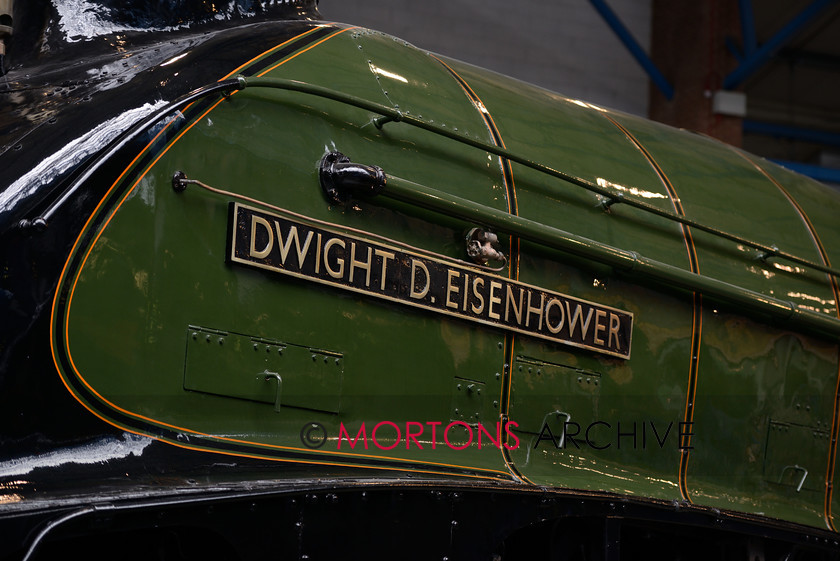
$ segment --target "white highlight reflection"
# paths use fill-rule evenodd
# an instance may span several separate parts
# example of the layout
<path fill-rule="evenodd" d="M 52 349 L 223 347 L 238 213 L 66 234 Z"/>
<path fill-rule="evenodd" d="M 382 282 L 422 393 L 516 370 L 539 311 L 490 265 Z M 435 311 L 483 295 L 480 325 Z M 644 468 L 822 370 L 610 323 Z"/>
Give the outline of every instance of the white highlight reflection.
<path fill-rule="evenodd" d="M 372 72 L 378 75 L 390 78 L 404 83 L 408 83 L 408 80 L 404 77 L 400 75 L 386 70 L 376 66 L 370 63 L 370 68 Z"/>
<path fill-rule="evenodd" d="M 28 474 L 36 468 L 55 467 L 67 464 L 95 464 L 125 458 L 131 455 L 139 456 L 142 452 L 154 439 L 129 433 L 123 433 L 122 438 L 108 437 L 95 442 L 79 446 L 61 449 L 44 454 L 13 459 L 0 462 L 0 477 L 19 476 Z"/>
<path fill-rule="evenodd" d="M 626 192 L 634 196 L 651 199 L 652 198 L 659 198 L 664 199 L 668 197 L 660 193 L 657 193 L 634 187 L 628 187 L 615 183 L 603 178 L 599 177 L 595 180 L 600 187 L 617 189 L 619 191 Z"/>

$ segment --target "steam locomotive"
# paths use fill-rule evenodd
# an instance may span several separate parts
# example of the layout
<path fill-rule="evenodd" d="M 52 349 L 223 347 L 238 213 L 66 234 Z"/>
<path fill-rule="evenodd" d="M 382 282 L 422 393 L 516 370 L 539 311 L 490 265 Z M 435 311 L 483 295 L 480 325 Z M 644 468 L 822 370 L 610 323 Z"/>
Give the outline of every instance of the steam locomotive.
<path fill-rule="evenodd" d="M 548 559 L 838 559 L 836 472 L 838 417 L 838 194 L 827 187 L 712 139 L 558 95 L 421 49 L 376 31 L 321 20 L 314 1 L 236 2 L 222 9 L 206 1 L 90 3 L 82 10 L 41 0 L 15 4 L 5 21 L 0 121 L 0 559 L 45 559 L 81 555 L 89 559 L 325 558 Z"/>

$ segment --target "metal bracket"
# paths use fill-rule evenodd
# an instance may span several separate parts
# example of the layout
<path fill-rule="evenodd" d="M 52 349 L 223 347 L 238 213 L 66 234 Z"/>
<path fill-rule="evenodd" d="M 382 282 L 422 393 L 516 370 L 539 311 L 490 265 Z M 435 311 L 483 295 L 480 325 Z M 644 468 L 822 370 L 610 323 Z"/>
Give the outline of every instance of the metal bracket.
<path fill-rule="evenodd" d="M 373 122 L 377 129 L 382 129 L 384 125 L 390 122 L 401 122 L 403 115 L 399 111 L 395 116 L 387 115 L 383 115 L 373 119 Z"/>
<path fill-rule="evenodd" d="M 563 423 L 563 430 L 558 442 L 557 447 L 561 449 L 565 447 L 565 428 L 567 424 L 571 422 L 571 414 L 563 411 L 556 410 L 550 413 L 545 416 L 544 420 L 544 424 L 548 422 L 550 415 L 556 415 L 557 419 L 563 416 L 567 417 Z"/>
<path fill-rule="evenodd" d="M 800 492 L 806 479 L 808 474 L 808 470 L 802 466 L 794 465 L 788 465 L 783 468 L 779 478 L 779 483 L 781 483 L 785 473 L 788 469 L 797 470 L 795 471 L 801 470 L 803 473 L 802 478 L 799 483 L 796 489 L 797 492 Z"/>
<path fill-rule="evenodd" d="M 179 193 L 184 191 L 186 189 L 188 181 L 186 174 L 182 171 L 178 170 L 174 172 L 172 179 L 172 186 L 174 191 Z"/>
<path fill-rule="evenodd" d="M 281 408 L 282 377 L 278 373 L 265 370 L 261 375 L 257 377 L 259 379 L 260 376 L 264 376 L 264 381 L 269 381 L 273 379 L 277 380 L 277 387 L 275 400 L 274 407 L 275 411 L 279 412 Z"/>
<path fill-rule="evenodd" d="M 327 198 L 334 204 L 341 204 L 346 202 L 354 195 L 373 196 L 382 192 L 385 187 L 387 179 L 383 170 L 379 167 L 354 163 L 346 156 L 340 152 L 334 151 L 326 154 L 322 159 L 319 165 L 320 184 Z"/>
<path fill-rule="evenodd" d="M 490 261 L 496 261 L 501 263 L 503 267 L 507 264 L 506 256 L 494 246 L 498 243 L 498 238 L 496 234 L 477 228 L 473 228 L 466 234 L 466 250 L 468 255 L 476 264 L 485 265 Z"/>
<path fill-rule="evenodd" d="M 612 205 L 624 202 L 624 198 L 622 194 L 617 194 L 614 196 L 606 196 L 598 195 L 599 205 L 605 212 L 609 212 Z"/>
<path fill-rule="evenodd" d="M 775 257 L 779 249 L 776 245 L 770 246 L 770 251 L 766 251 L 761 253 L 757 256 L 757 259 L 765 263 L 769 258 Z"/>

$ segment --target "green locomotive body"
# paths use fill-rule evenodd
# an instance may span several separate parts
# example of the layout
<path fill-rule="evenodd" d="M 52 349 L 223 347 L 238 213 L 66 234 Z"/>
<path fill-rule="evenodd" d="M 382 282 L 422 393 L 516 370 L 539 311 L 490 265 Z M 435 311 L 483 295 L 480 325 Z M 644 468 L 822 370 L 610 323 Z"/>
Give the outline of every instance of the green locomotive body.
<path fill-rule="evenodd" d="M 180 72 L 193 72 L 204 87 L 178 100 L 155 103 L 120 136 L 42 188 L 44 197 L 19 209 L 12 203 L 37 179 L 23 174 L 10 178 L 9 224 L 3 238 L 3 286 L 13 302 L 20 286 L 43 280 L 33 328 L 3 341 L 4 427 L 18 415 L 46 435 L 30 453 L 16 428 L 3 437 L 6 499 L 0 518 L 6 528 L 24 527 L 10 551 L 45 551 L 62 536 L 96 536 L 103 503 L 117 511 L 144 498 L 131 514 L 158 512 L 166 501 L 210 501 L 230 521 L 247 515 L 226 507 L 241 501 L 336 500 L 336 520 L 361 512 L 364 493 L 399 493 L 406 505 L 388 512 L 440 521 L 440 552 L 454 541 L 445 511 L 462 500 L 485 513 L 495 537 L 464 533 L 487 542 L 474 550 L 517 559 L 517 544 L 555 523 L 566 528 L 562 543 L 603 544 L 591 558 L 618 558 L 617 543 L 631 556 L 658 541 L 700 543 L 723 532 L 741 548 L 833 559 L 838 411 L 838 317 L 836 191 L 712 139 L 565 97 L 418 49 L 386 34 L 340 24 L 301 21 L 252 24 L 250 46 L 235 52 L 243 37 L 221 31 L 147 68 L 144 81 L 176 82 Z M 120 476 L 100 468 L 65 478 L 58 469 L 99 433 L 133 450 L 120 457 Z M 33 420 L 37 390 L 13 391 L 24 383 L 43 388 L 58 420 Z M 111 537 L 147 527 L 144 515 L 108 526 Z M 39 246 L 54 243 L 61 237 L 50 267 L 38 263 Z M 72 456 L 48 470 L 36 458 L 65 450 Z M 651 542 L 614 528 L 617 519 L 627 528 L 647 528 Z M 517 521 L 501 523 L 489 494 Z M 444 510 L 425 503 L 429 494 L 443 495 Z M 593 538 L 584 529 L 593 518 L 602 525 Z M 20 356 L 42 353 L 36 369 Z M 310 509 L 323 522 L 328 506 Z"/>

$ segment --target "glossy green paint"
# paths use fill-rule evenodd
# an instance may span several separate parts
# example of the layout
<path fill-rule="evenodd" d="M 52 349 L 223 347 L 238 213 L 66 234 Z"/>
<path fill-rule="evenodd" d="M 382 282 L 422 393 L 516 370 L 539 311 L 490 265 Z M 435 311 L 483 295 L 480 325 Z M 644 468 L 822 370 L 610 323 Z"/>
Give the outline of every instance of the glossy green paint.
<path fill-rule="evenodd" d="M 820 262 L 820 256 L 803 221 L 783 193 L 744 157 L 727 145 L 700 135 L 688 134 L 677 144 L 663 137 L 660 126 L 638 119 L 619 117 L 656 160 L 673 183 L 687 214 L 704 223 L 758 239 L 815 262 Z M 695 236 L 701 273 L 771 296 L 788 300 L 809 310 L 814 297 L 822 299 L 830 298 L 830 288 L 824 275 L 783 264 L 764 263 L 757 259 L 759 252 L 717 239 L 698 231 Z M 715 162 L 715 167 L 698 165 L 696 161 Z M 721 205 L 721 192 L 726 194 L 726 203 Z"/>
<path fill-rule="evenodd" d="M 66 378 L 79 377 L 98 395 L 86 405 L 114 424 L 189 447 L 288 460 L 520 480 L 529 483 L 681 500 L 679 434 L 688 395 L 694 308 L 690 294 L 647 285 L 588 257 L 524 239 L 501 239 L 505 252 L 519 255 L 506 275 L 523 282 L 634 313 L 632 359 L 615 359 L 225 262 L 230 198 L 193 187 L 176 194 L 170 181 L 175 170 L 219 188 L 343 228 L 351 228 L 453 259 L 465 259 L 463 233 L 482 224 L 474 212 L 444 214 L 403 200 L 380 197 L 331 207 L 320 191 L 317 165 L 326 151 L 339 150 L 358 162 L 380 165 L 391 175 L 450 194 L 504 216 L 514 208 L 527 221 L 653 259 L 689 276 L 689 250 L 678 223 L 618 204 L 605 212 L 594 194 L 521 165 L 512 165 L 513 185 L 506 186 L 497 156 L 399 121 L 377 128 L 371 111 L 303 93 L 250 86 L 179 124 L 184 135 L 150 145 L 151 164 L 142 159 L 115 187 L 101 210 L 110 220 L 75 246 L 76 255 L 89 254 L 80 270 L 61 279 L 72 288 L 66 332 L 57 325 L 55 344 L 67 347 L 75 370 L 61 372 Z M 616 121 L 648 149 L 672 183 L 689 217 L 779 246 L 815 261 L 821 260 L 797 214 L 776 187 L 745 158 L 714 142 L 603 110 L 447 60 L 466 87 L 437 59 L 389 36 L 351 28 L 291 57 L 264 76 L 298 80 L 378 103 L 487 143 L 496 143 L 470 93 L 482 101 L 508 150 L 675 213 L 674 201 L 653 167 Z M 822 439 L 832 432 L 837 365 L 837 343 L 743 318 L 733 309 L 702 308 L 703 328 L 687 485 L 694 502 L 822 526 L 828 456 Z M 801 304 L 821 299 L 817 312 L 833 316 L 837 306 L 825 275 L 780 271 L 713 237 L 696 235 L 700 271 L 716 280 Z M 517 422 L 518 447 L 506 454 L 494 445 L 455 450 L 426 426 L 417 446 L 395 441 L 392 425 L 381 427 L 376 445 L 336 448 L 342 422 L 353 439 L 364 421 L 369 431 L 378 423 L 479 421 L 494 432 L 497 420 Z M 562 450 L 545 438 L 544 424 L 559 436 L 566 421 L 590 428 L 590 445 L 575 445 L 567 431 Z M 300 442 L 302 427 L 321 422 L 332 439 L 313 451 Z M 813 219 L 835 247 L 831 217 L 816 208 Z M 792 456 L 809 474 L 799 491 Z M 447 435 L 459 449 L 466 435 L 461 425 Z M 721 192 L 734 198 L 719 217 Z M 161 435 L 161 430 L 192 435 L 184 440 Z"/>
<path fill-rule="evenodd" d="M 708 276 L 692 273 L 665 263 L 654 261 L 634 251 L 629 251 L 606 245 L 538 222 L 486 207 L 453 195 L 396 177 L 390 177 L 382 196 L 408 202 L 455 217 L 465 217 L 490 226 L 496 230 L 608 266 L 640 282 L 650 281 L 677 290 L 681 289 L 699 292 L 715 301 L 744 310 L 750 314 L 758 315 L 772 321 L 786 321 L 790 326 L 831 337 L 840 336 L 840 322 L 815 310 L 796 306 L 789 302 L 748 290 Z"/>
<path fill-rule="evenodd" d="M 825 259 L 833 265 L 840 262 L 840 252 L 837 247 L 840 242 L 840 233 L 836 226 L 836 216 L 840 210 L 835 191 L 828 187 L 812 180 L 749 155 L 754 163 L 759 166 L 790 195 L 794 198 L 811 224 L 825 253 Z M 837 306 L 840 292 L 834 282 L 834 297 L 827 300 L 813 298 L 811 305 L 815 310 L 840 317 Z M 840 512 L 840 496 L 835 492 L 830 492 L 826 509 L 832 516 L 833 521 L 836 517 L 836 513 Z M 831 489 L 836 489 L 840 483 L 840 475 L 836 469 L 838 459 L 836 447 L 834 457 L 829 459 L 831 463 L 826 473 L 834 472 L 831 482 Z M 826 395 L 836 396 L 838 392 L 837 381 L 833 388 L 829 383 L 826 388 Z M 825 428 L 827 424 L 824 417 L 818 426 Z M 834 353 L 836 357 L 840 351 L 835 347 Z M 835 375 L 840 382 L 840 373 L 835 372 Z M 837 357 L 832 364 L 837 365 Z M 835 407 L 834 416 L 838 414 Z M 832 433 L 831 438 L 837 437 Z"/>

